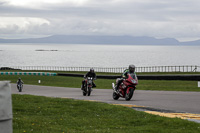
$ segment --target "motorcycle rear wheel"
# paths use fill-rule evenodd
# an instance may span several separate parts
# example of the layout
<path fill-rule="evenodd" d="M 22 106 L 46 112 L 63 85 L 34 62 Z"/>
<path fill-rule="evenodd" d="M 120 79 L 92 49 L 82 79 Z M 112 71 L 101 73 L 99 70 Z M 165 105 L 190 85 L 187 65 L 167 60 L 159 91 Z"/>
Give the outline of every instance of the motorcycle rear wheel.
<path fill-rule="evenodd" d="M 134 89 L 130 89 L 128 94 L 126 91 L 125 100 L 128 101 L 132 98 L 134 91 Z"/>
<path fill-rule="evenodd" d="M 113 93 L 113 98 L 114 100 L 118 100 L 119 99 L 119 95 L 114 92 Z"/>

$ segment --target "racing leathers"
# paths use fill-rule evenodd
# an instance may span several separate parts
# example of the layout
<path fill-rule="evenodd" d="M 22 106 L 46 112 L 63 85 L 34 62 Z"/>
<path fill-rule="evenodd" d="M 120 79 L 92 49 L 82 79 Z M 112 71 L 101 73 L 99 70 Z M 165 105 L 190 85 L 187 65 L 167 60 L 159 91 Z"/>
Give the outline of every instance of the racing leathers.
<path fill-rule="evenodd" d="M 128 69 L 124 70 L 124 71 L 122 75 L 122 78 L 119 78 L 116 84 L 115 91 L 117 92 L 120 84 L 122 83 L 124 79 L 128 78 L 128 74 L 134 73 L 136 77 L 137 77 L 135 72 L 131 72 L 129 71 L 131 70 Z"/>
<path fill-rule="evenodd" d="M 88 73 L 84 75 L 84 78 L 86 79 L 88 77 L 92 77 L 95 81 L 96 79 L 96 74 L 94 72 L 90 72 L 90 70 Z M 84 81 L 83 79 L 81 88 L 82 90 L 85 86 L 85 80 Z M 92 87 L 96 87 L 95 83 L 93 81 L 92 83 Z"/>

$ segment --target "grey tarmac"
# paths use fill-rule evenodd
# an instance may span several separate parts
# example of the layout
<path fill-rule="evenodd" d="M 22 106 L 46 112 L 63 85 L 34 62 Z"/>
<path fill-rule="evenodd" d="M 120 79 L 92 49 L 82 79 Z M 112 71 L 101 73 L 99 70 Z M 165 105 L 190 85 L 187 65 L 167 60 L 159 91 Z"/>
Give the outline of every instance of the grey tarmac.
<path fill-rule="evenodd" d="M 176 112 L 185 113 L 189 113 L 200 114 L 200 92 L 191 92 L 169 91 L 154 91 L 136 90 L 134 94 L 132 99 L 129 101 L 127 101 L 123 98 L 119 98 L 119 100 L 114 100 L 112 97 L 113 90 L 111 89 L 95 89 L 91 92 L 91 96 L 83 96 L 80 88 L 58 87 L 43 86 L 35 85 L 24 85 L 22 92 L 18 92 L 17 87 L 16 89 L 16 84 L 11 84 L 12 92 L 14 94 L 26 94 L 44 96 L 52 97 L 69 98 L 83 100 L 96 101 L 108 103 L 113 104 L 119 104 L 130 105 L 145 106 L 144 108 L 154 109 L 159 110 Z"/>

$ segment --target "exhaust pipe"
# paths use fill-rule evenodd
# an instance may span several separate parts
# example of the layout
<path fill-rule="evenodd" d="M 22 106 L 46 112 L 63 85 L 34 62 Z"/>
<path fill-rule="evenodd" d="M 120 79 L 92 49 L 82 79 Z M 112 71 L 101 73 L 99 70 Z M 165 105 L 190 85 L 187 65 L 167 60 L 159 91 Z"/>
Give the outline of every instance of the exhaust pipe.
<path fill-rule="evenodd" d="M 115 89 L 115 85 L 116 84 L 112 83 L 112 87 L 114 92 L 118 94 L 119 92 L 118 93 Z"/>
<path fill-rule="evenodd" d="M 123 96 L 123 95 L 115 90 L 115 84 L 113 82 L 112 85 L 113 91 L 117 94 L 119 94 L 122 98 Z"/>

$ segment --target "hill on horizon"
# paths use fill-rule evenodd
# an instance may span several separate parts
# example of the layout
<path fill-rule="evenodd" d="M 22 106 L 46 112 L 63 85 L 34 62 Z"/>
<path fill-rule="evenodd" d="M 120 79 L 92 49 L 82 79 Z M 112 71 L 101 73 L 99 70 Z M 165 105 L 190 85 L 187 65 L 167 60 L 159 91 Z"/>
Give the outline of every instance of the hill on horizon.
<path fill-rule="evenodd" d="M 196 45 L 200 46 L 200 40 L 183 42 L 179 42 L 179 41 L 173 38 L 169 38 L 157 39 L 153 37 L 141 36 L 142 37 L 126 36 L 101 36 L 83 35 L 53 35 L 51 36 L 39 38 L 35 38 L 19 39 L 0 39 L 0 43 L 48 43 L 75 44 L 105 44 L 130 45 L 176 45 L 180 46 L 185 45 Z"/>

